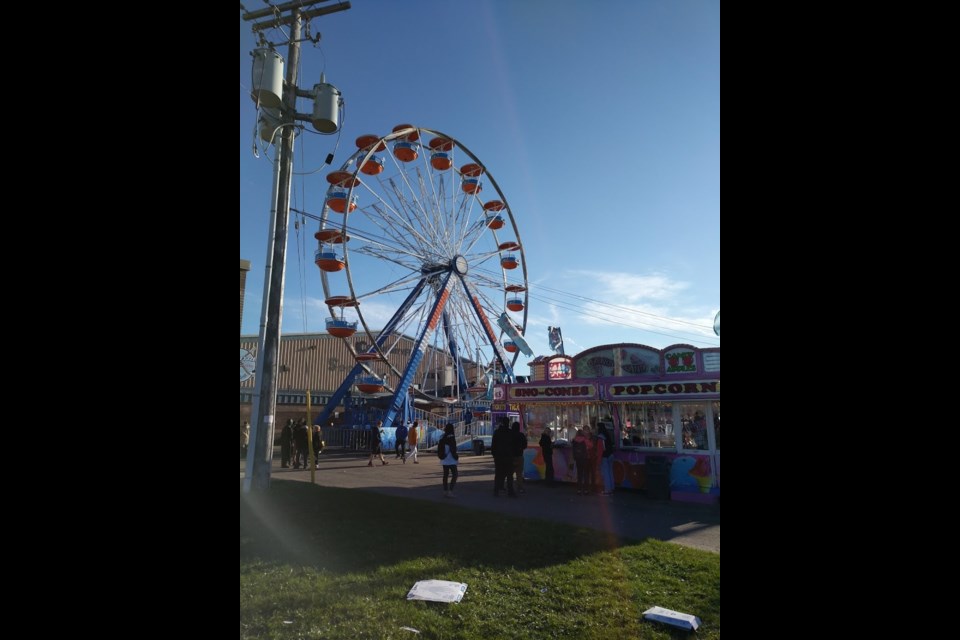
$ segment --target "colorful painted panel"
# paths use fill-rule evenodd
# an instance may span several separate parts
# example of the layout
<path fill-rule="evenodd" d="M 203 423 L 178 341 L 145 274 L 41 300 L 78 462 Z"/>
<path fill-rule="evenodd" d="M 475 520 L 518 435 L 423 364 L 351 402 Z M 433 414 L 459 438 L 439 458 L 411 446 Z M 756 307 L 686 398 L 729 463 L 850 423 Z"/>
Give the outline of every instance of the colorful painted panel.
<path fill-rule="evenodd" d="M 579 378 L 589 378 L 613 376 L 615 368 L 615 354 L 613 349 L 600 349 L 602 350 L 591 351 L 576 359 L 575 376 Z"/>
<path fill-rule="evenodd" d="M 665 374 L 689 373 L 698 371 L 695 361 L 695 351 L 691 348 L 685 347 L 671 349 L 664 354 L 666 365 Z"/>
<path fill-rule="evenodd" d="M 625 347 L 619 349 L 619 359 L 620 365 L 618 374 L 627 376 L 640 375 L 654 375 L 659 374 L 661 370 L 660 357 L 660 352 L 652 349 L 633 347 Z"/>

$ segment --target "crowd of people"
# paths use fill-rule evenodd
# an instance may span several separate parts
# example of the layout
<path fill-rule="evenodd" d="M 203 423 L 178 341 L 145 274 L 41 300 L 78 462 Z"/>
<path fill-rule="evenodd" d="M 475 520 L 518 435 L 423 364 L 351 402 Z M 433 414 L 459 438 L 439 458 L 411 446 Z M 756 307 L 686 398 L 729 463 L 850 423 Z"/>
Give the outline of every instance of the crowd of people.
<path fill-rule="evenodd" d="M 294 469 L 309 468 L 309 461 L 310 443 L 312 445 L 314 456 L 314 468 L 319 468 L 319 456 L 325 447 L 319 425 L 313 425 L 312 432 L 312 443 L 309 441 L 311 429 L 307 424 L 306 419 L 294 420 L 290 418 L 281 431 L 280 441 L 281 447 L 281 468 L 289 468 L 292 460 Z"/>
<path fill-rule="evenodd" d="M 577 494 L 582 495 L 593 493 L 596 486 L 598 472 L 602 483 L 601 495 L 612 495 L 614 486 L 612 469 L 613 439 L 605 424 L 600 421 L 594 434 L 589 426 L 578 427 L 570 443 L 577 476 Z M 520 423 L 501 416 L 493 435 L 491 450 L 495 465 L 493 495 L 498 497 L 503 490 L 511 498 L 527 492 L 523 475 L 524 451 L 528 446 L 527 435 L 522 432 Z M 308 426 L 306 419 L 290 419 L 282 429 L 280 439 L 282 468 L 308 469 L 311 463 L 319 469 L 319 457 L 324 447 L 320 425 Z M 443 471 L 442 485 L 445 497 L 454 498 L 458 475 L 459 452 L 454 425 L 447 423 L 437 447 L 438 455 Z M 409 456 L 418 465 L 418 446 L 423 432 L 418 420 L 411 423 L 399 425 L 396 430 L 395 457 L 405 464 Z M 546 427 L 541 434 L 539 442 L 545 466 L 545 486 L 556 486 L 553 458 L 554 443 L 552 430 Z M 371 430 L 370 448 L 367 466 L 372 466 L 375 458 L 379 459 L 383 467 L 389 464 L 383 453 L 383 420 L 377 420 Z M 241 457 L 246 456 L 250 433 L 249 421 L 245 421 L 241 426 Z M 311 430 L 314 459 L 309 461 Z"/>

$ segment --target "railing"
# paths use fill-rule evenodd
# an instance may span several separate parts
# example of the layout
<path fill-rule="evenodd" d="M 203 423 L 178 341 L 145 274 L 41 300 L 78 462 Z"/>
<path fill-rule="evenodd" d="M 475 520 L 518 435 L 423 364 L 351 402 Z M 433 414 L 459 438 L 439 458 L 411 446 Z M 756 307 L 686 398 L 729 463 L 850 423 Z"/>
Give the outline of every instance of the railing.
<path fill-rule="evenodd" d="M 370 448 L 372 430 L 363 428 L 322 427 L 322 437 L 327 447 L 335 447 L 353 451 L 368 452 Z M 434 449 L 443 435 L 443 427 L 446 423 L 441 416 L 418 410 L 422 416 L 417 418 L 420 423 L 421 433 L 418 448 L 422 451 Z M 492 426 L 488 422 L 481 427 L 479 422 L 473 422 L 468 430 L 466 424 L 461 421 L 454 424 L 458 448 L 465 443 L 471 443 L 475 437 L 492 435 Z M 425 424 L 435 429 L 424 429 Z"/>
<path fill-rule="evenodd" d="M 364 429 L 338 428 L 325 427 L 322 430 L 322 437 L 327 447 L 340 447 L 347 450 L 370 452 L 371 431 Z"/>

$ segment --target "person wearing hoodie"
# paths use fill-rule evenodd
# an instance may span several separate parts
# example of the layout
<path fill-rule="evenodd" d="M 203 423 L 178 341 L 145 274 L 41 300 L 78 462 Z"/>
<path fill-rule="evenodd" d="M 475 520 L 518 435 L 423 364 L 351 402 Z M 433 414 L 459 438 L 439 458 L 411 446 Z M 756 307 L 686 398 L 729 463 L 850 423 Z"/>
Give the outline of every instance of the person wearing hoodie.
<path fill-rule="evenodd" d="M 495 465 L 495 477 L 494 496 L 497 497 L 502 489 L 505 480 L 509 497 L 516 497 L 517 495 L 514 489 L 512 474 L 512 461 L 513 457 L 512 434 L 509 429 L 509 418 L 501 417 L 498 421 L 498 425 L 493 435 L 491 449 Z"/>
<path fill-rule="evenodd" d="M 539 443 L 544 461 L 545 465 L 545 481 L 548 486 L 554 486 L 553 448 L 553 443 L 551 437 L 551 429 L 545 428 L 541 435 Z"/>
<path fill-rule="evenodd" d="M 438 444 L 438 456 L 442 453 L 441 462 L 443 466 L 443 483 L 444 497 L 449 498 L 457 497 L 454 491 L 458 476 L 458 457 L 456 438 L 453 424 L 447 423 L 444 429 L 444 434 Z M 448 483 L 448 477 L 452 474 L 452 480 Z"/>

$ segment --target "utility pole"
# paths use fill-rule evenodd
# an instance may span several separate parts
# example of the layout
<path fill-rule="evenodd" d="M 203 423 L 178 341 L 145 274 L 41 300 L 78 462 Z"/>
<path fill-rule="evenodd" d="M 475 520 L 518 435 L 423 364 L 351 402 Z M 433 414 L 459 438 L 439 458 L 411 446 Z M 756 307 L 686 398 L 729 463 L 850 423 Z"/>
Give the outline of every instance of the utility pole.
<path fill-rule="evenodd" d="M 269 278 L 269 290 L 263 293 L 267 298 L 265 326 L 258 349 L 256 371 L 259 398 L 254 399 L 256 410 L 253 418 L 246 470 L 243 488 L 245 492 L 268 489 L 270 481 L 278 383 L 277 377 L 280 341 L 287 241 L 294 141 L 294 120 L 299 119 L 295 109 L 298 91 L 296 86 L 302 28 L 305 19 L 349 9 L 351 3 L 345 2 L 329 7 L 307 10 L 311 6 L 328 0 L 296 0 L 285 4 L 243 14 L 243 19 L 248 21 L 268 16 L 272 18 L 252 25 L 252 30 L 256 32 L 282 25 L 290 25 L 286 77 L 283 88 L 281 136 L 279 159 L 279 175 L 275 206 L 270 210 L 275 219 L 271 221 L 273 250 L 272 269 Z"/>

